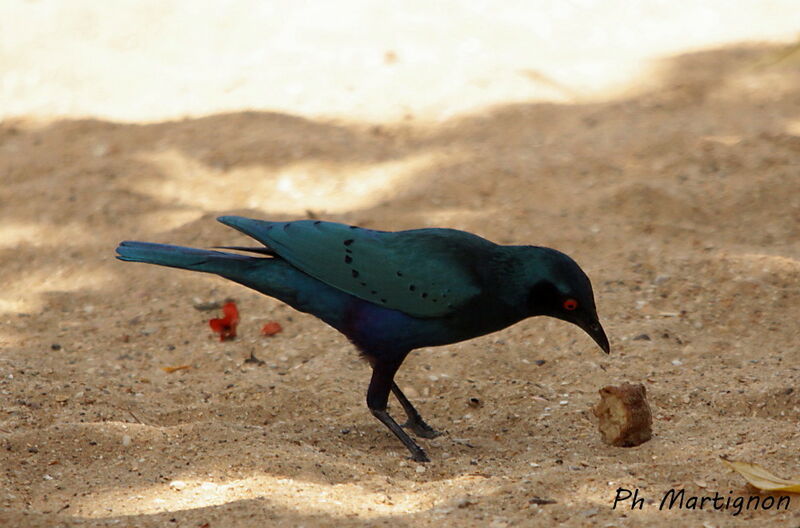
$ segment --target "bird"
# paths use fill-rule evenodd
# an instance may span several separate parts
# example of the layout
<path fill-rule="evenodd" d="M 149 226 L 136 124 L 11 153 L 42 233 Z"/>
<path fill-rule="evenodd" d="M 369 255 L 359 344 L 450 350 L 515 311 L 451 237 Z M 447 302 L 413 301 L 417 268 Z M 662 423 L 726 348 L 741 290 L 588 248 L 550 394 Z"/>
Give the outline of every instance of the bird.
<path fill-rule="evenodd" d="M 500 245 L 472 233 L 448 228 L 427 228 L 397 231 L 381 231 L 321 220 L 275 222 L 235 216 L 221 216 L 216 220 L 260 242 L 261 247 L 226 246 L 203 249 L 136 241 L 122 241 L 116 249 L 118 259 L 216 274 L 284 302 L 296 310 L 313 315 L 346 336 L 373 368 L 365 399 L 370 412 L 402 442 L 416 462 L 429 462 L 426 452 L 406 433 L 405 428 L 420 438 L 433 438 L 441 434 L 428 424 L 396 384 L 394 377 L 405 358 L 414 349 L 455 343 L 498 331 L 532 316 L 549 316 L 574 324 L 586 332 L 606 354 L 610 352 L 609 340 L 598 318 L 591 280 L 571 257 L 553 248 L 527 245 Z M 394 394 L 408 419 L 402 426 L 387 412 L 390 393 Z"/>

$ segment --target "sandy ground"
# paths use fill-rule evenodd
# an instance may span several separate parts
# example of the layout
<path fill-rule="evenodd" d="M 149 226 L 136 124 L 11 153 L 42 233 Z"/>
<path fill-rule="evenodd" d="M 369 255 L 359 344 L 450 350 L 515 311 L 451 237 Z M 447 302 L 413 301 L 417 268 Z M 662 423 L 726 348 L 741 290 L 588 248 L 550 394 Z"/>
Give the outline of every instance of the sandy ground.
<path fill-rule="evenodd" d="M 658 511 L 662 493 L 679 487 L 694 495 L 750 496 L 753 492 L 717 460 L 720 455 L 757 462 L 784 476 L 800 475 L 800 394 L 800 327 L 800 49 L 796 43 L 737 43 L 666 55 L 649 65 L 647 78 L 612 95 L 579 97 L 533 67 L 533 80 L 560 87 L 545 102 L 524 91 L 463 83 L 467 111 L 448 103 L 468 76 L 447 71 L 449 84 L 432 92 L 398 87 L 398 97 L 358 109 L 327 93 L 324 76 L 310 77 L 297 101 L 317 92 L 330 103 L 324 113 L 316 99 L 304 106 L 289 98 L 266 104 L 215 99 L 204 116 L 170 119 L 157 105 L 148 112 L 106 100 L 59 72 L 66 62 L 36 63 L 54 77 L 34 79 L 27 100 L 18 74 L 2 87 L 6 110 L 0 128 L 0 412 L 0 524 L 7 526 L 437 526 L 445 522 L 455 526 L 798 526 L 800 497 L 793 496 L 790 511 Z M 548 244 L 574 256 L 593 279 L 601 317 L 612 342 L 612 354 L 606 357 L 580 330 L 540 317 L 470 342 L 412 353 L 397 378 L 429 422 L 448 434 L 420 442 L 434 461 L 424 466 L 408 461 L 406 451 L 365 409 L 368 368 L 342 336 L 310 317 L 220 278 L 115 261 L 112 250 L 120 239 L 139 239 L 204 247 L 243 243 L 244 238 L 213 220 L 223 212 L 280 220 L 312 215 L 384 230 L 443 225 L 472 231 L 498 242 Z M 654 439 L 635 449 L 603 445 L 591 410 L 602 386 L 627 381 L 645 383 L 654 415 Z M 206 321 L 217 314 L 195 310 L 194 304 L 236 298 L 242 317 L 237 340 L 221 343 L 212 336 Z M 117 86 L 129 92 L 126 64 L 113 65 L 101 46 L 82 50 L 87 66 L 118 71 Z M 647 502 L 641 510 L 611 509 L 616 488 L 637 488 Z M 376 45 L 382 65 L 404 61 L 403 53 Z M 765 2 L 776 28 L 795 14 Z M 271 339 L 258 336 L 262 323 L 278 321 L 285 330 Z M 46 9 L 52 2 L 17 3 L 18 13 Z M 53 62 L 60 52 L 54 43 L 45 56 Z M 265 364 L 244 363 L 252 352 Z M 190 365 L 168 374 L 161 367 Z M 188 18 L 185 31 L 200 33 Z"/>

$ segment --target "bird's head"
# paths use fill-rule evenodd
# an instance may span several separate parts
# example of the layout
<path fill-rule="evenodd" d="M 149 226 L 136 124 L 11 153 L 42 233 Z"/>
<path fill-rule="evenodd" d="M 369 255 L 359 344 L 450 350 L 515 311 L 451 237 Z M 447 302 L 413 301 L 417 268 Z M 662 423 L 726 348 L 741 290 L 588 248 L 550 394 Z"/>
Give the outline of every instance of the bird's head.
<path fill-rule="evenodd" d="M 606 353 L 610 353 L 610 344 L 597 315 L 591 282 L 588 277 L 574 260 L 565 254 L 553 249 L 541 247 L 531 247 L 536 253 L 536 258 L 527 259 L 528 277 L 527 305 L 530 316 L 543 315 L 554 317 L 575 324 L 589 334 Z"/>

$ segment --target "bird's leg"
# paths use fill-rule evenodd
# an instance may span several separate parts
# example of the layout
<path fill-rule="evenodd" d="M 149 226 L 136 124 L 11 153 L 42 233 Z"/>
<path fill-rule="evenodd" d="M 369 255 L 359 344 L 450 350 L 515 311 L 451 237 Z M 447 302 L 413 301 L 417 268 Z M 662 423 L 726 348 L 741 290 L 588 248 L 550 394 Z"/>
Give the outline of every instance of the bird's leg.
<path fill-rule="evenodd" d="M 393 377 L 399 365 L 382 363 L 376 361 L 373 365 L 373 372 L 367 394 L 367 404 L 372 414 L 392 431 L 410 452 L 413 460 L 420 462 L 428 462 L 429 459 L 422 448 L 418 446 L 387 412 L 388 397 L 393 384 Z"/>
<path fill-rule="evenodd" d="M 408 428 L 418 436 L 425 438 L 434 438 L 440 436 L 442 433 L 434 429 L 426 423 L 416 409 L 402 392 L 395 382 L 392 382 L 391 390 L 394 394 L 400 403 L 408 417 L 407 422 L 401 425 Z"/>

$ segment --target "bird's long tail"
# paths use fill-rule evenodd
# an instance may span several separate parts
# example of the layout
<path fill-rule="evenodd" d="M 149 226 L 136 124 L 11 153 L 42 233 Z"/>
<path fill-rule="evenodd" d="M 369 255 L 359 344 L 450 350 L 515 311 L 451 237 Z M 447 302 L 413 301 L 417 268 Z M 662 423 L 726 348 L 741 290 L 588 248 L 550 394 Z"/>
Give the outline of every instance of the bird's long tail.
<path fill-rule="evenodd" d="M 304 273 L 280 258 L 267 256 L 254 257 L 218 251 L 136 241 L 124 241 L 117 248 L 117 258 L 124 261 L 141 262 L 216 274 L 280 300 L 301 311 L 313 314 L 335 328 L 341 328 L 345 323 L 346 308 L 352 300 L 351 296 Z M 258 249 L 257 253 L 269 253 Z"/>
<path fill-rule="evenodd" d="M 133 241 L 123 241 L 117 248 L 117 258 L 124 261 L 141 262 L 197 271 L 219 274 L 226 277 L 233 278 L 241 272 L 252 266 L 256 262 L 264 259 L 217 251 L 162 244 Z"/>

